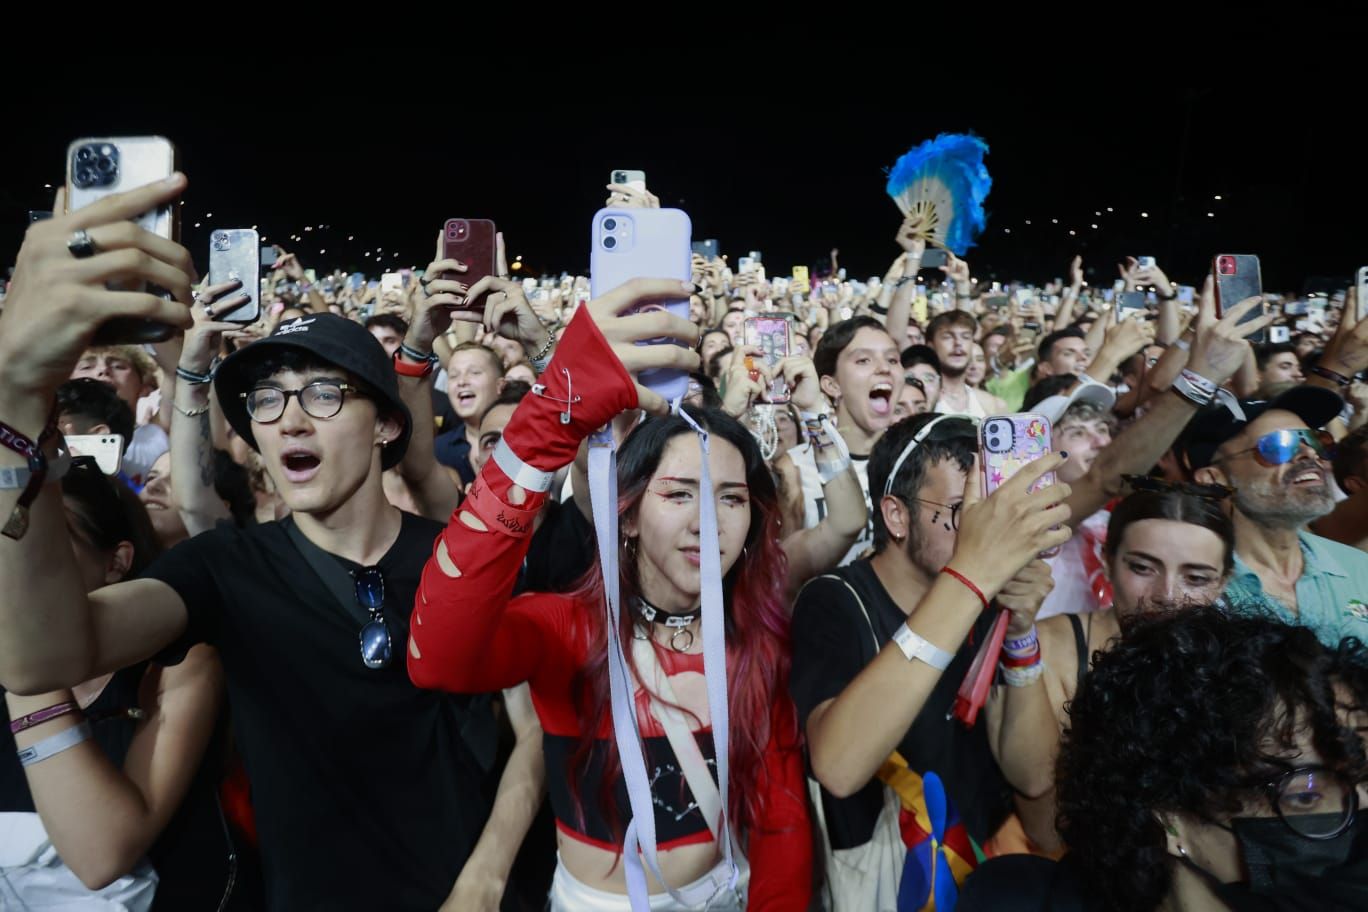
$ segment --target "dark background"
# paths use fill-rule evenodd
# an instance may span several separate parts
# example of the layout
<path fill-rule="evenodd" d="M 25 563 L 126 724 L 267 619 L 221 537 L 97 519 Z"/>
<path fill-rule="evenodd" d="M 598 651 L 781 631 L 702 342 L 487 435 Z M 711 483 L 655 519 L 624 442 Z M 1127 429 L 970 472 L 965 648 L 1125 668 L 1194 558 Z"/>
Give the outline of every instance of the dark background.
<path fill-rule="evenodd" d="M 611 168 L 642 168 L 664 205 L 688 210 L 698 239 L 715 236 L 732 259 L 758 248 L 772 276 L 799 264 L 824 267 L 833 246 L 854 279 L 884 272 L 893 256 L 899 213 L 883 192 L 884 170 L 912 145 L 943 131 L 972 131 L 987 139 L 992 177 L 988 230 L 968 256 L 976 276 L 1041 281 L 1064 275 L 1070 256 L 1083 253 L 1091 282 L 1110 284 L 1122 255 L 1155 255 L 1177 283 L 1197 284 L 1215 252 L 1258 253 L 1268 289 L 1293 292 L 1342 287 L 1368 256 L 1362 222 L 1368 195 L 1360 146 L 1349 127 L 1352 94 L 1303 87 L 1038 90 L 965 92 L 954 98 L 932 92 L 892 93 L 858 85 L 771 85 L 713 104 L 689 88 L 623 94 L 588 104 L 574 84 L 549 79 L 470 102 L 417 75 L 406 85 L 359 78 L 293 79 L 288 86 L 216 103 L 206 80 L 190 77 L 149 92 L 88 94 L 49 80 L 9 108 L 10 135 L 0 196 L 0 258 L 12 264 L 30 209 L 49 209 L 51 192 L 43 185 L 61 182 L 66 144 L 81 136 L 163 134 L 177 143 L 190 180 L 183 239 L 203 266 L 209 228 L 258 225 L 267 238 L 297 252 L 307 267 L 380 270 L 426 264 L 439 226 L 448 217 L 492 217 L 531 273 L 587 270 L 590 216 L 606 197 L 603 185 Z"/>

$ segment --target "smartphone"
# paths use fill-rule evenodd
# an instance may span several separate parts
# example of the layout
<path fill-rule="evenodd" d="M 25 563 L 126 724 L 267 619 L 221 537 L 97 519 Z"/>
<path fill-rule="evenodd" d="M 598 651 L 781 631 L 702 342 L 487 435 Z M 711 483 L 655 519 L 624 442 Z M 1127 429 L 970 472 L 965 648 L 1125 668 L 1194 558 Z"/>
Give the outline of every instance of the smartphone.
<path fill-rule="evenodd" d="M 1269 343 L 1278 344 L 1286 343 L 1290 341 L 1290 329 L 1285 325 L 1269 326 Z"/>
<path fill-rule="evenodd" d="M 936 268 L 947 265 L 949 261 L 948 251 L 942 248 L 934 247 L 927 247 L 924 252 L 920 265 L 924 269 Z"/>
<path fill-rule="evenodd" d="M 404 285 L 404 280 L 402 274 L 395 272 L 387 272 L 382 275 L 380 285 L 382 295 L 387 292 L 403 293 Z"/>
<path fill-rule="evenodd" d="M 274 245 L 268 245 L 260 248 L 260 265 L 264 268 L 274 268 L 279 256 L 279 248 Z"/>
<path fill-rule="evenodd" d="M 72 456 L 84 456 L 93 457 L 102 473 L 109 476 L 115 475 L 120 471 L 124 450 L 124 439 L 122 435 L 114 434 L 102 435 L 75 435 L 66 437 L 65 442 Z"/>
<path fill-rule="evenodd" d="M 1137 258 L 1137 267 L 1141 269 L 1150 269 L 1154 268 L 1156 261 L 1153 256 L 1141 256 Z"/>
<path fill-rule="evenodd" d="M 1227 309 L 1234 307 L 1247 298 L 1261 296 L 1262 292 L 1260 264 L 1258 257 L 1254 255 L 1218 254 L 1213 259 L 1213 273 L 1215 277 L 1215 293 L 1216 315 L 1219 320 Z M 1257 320 L 1265 314 L 1263 304 L 1251 309 L 1238 323 L 1242 324 Z M 1252 344 L 1267 343 L 1267 327 L 1246 337 Z"/>
<path fill-rule="evenodd" d="M 86 138 L 73 141 L 67 149 L 66 180 L 66 197 L 68 212 L 84 208 L 110 195 L 129 191 L 170 177 L 177 170 L 177 155 L 174 145 L 165 137 L 140 137 Z M 173 327 L 143 318 L 114 318 L 101 324 L 91 341 L 91 345 L 138 344 L 163 341 L 173 334 Z M 134 221 L 143 229 L 173 241 L 178 239 L 178 207 L 172 203 L 140 215 Z M 121 290 L 141 290 L 135 287 Z"/>
<path fill-rule="evenodd" d="M 453 218 L 446 221 L 443 236 L 443 258 L 456 259 L 467 267 L 467 272 L 450 275 L 469 287 L 487 276 L 497 274 L 496 261 L 497 233 L 494 221 L 483 219 L 465 219 Z M 481 295 L 476 299 L 466 298 L 462 309 L 483 310 L 485 295 Z"/>
<path fill-rule="evenodd" d="M 1293 301 L 1284 305 L 1283 310 L 1286 315 L 1303 316 L 1309 312 L 1309 302 L 1305 301 Z"/>
<path fill-rule="evenodd" d="M 359 291 L 366 285 L 366 278 L 364 273 L 356 272 L 349 275 L 347 280 L 348 286 L 353 292 Z"/>
<path fill-rule="evenodd" d="M 1119 310 L 1128 311 L 1142 311 L 1148 309 L 1148 302 L 1146 293 L 1139 291 L 1128 291 L 1121 293 L 1117 306 Z"/>
<path fill-rule="evenodd" d="M 620 209 L 604 208 L 594 214 L 591 224 L 591 250 L 590 297 L 596 299 L 634 278 L 657 278 L 689 281 L 692 274 L 691 223 L 687 214 L 678 209 Z M 653 369 L 641 372 L 637 380 L 670 402 L 683 398 L 688 388 L 688 374 L 676 369 Z M 687 320 L 689 315 L 689 296 L 681 294 L 680 298 L 652 303 L 643 309 L 665 309 Z M 664 337 L 645 341 L 638 344 L 680 344 L 673 339 Z"/>
<path fill-rule="evenodd" d="M 1028 464 L 1051 453 L 1051 425 L 1044 416 L 1033 413 L 1018 413 L 1010 415 L 986 417 L 980 427 L 980 460 L 983 496 L 987 497 Z M 1031 486 L 1032 493 L 1055 484 L 1055 473 L 1049 471 Z M 1059 554 L 1057 547 L 1041 553 L 1042 558 Z"/>
<path fill-rule="evenodd" d="M 800 294 L 806 294 L 810 293 L 811 289 L 809 270 L 807 266 L 795 266 L 792 270 L 790 288 L 792 292 Z"/>
<path fill-rule="evenodd" d="M 750 250 L 748 256 L 758 264 L 763 262 L 763 257 L 761 252 L 757 250 Z"/>
<path fill-rule="evenodd" d="M 646 192 L 646 177 L 644 171 L 636 170 L 620 169 L 611 171 L 610 176 L 610 183 L 628 186 L 640 192 Z"/>
<path fill-rule="evenodd" d="M 52 218 L 53 214 L 51 211 L 43 210 L 28 210 L 28 221 L 30 225 L 40 221 L 46 220 Z"/>
<path fill-rule="evenodd" d="M 1358 321 L 1368 320 L 1368 266 L 1359 267 L 1356 276 L 1357 314 Z"/>
<path fill-rule="evenodd" d="M 767 315 L 746 318 L 743 325 L 744 345 L 760 347 L 765 365 L 774 373 L 779 363 L 789 356 L 791 348 L 791 323 L 788 318 Z M 790 391 L 784 378 L 776 374 L 770 387 L 763 396 L 763 401 L 773 404 L 782 404 L 790 401 Z"/>
<path fill-rule="evenodd" d="M 248 294 L 249 300 L 241 306 L 220 317 L 221 321 L 245 324 L 255 323 L 260 317 L 260 256 L 258 231 L 248 228 L 235 229 L 216 229 L 211 233 L 208 283 L 212 285 L 236 280 L 242 283 L 241 291 L 232 293 L 227 297 L 235 297 L 239 294 Z"/>
<path fill-rule="evenodd" d="M 1187 305 L 1191 305 L 1195 298 L 1195 288 L 1192 286 L 1179 286 L 1177 290 L 1177 299 L 1180 304 Z"/>
<path fill-rule="evenodd" d="M 748 256 L 739 258 L 738 263 L 738 272 L 743 274 L 755 272 L 759 262 L 753 257 Z"/>
<path fill-rule="evenodd" d="M 719 255 L 719 242 L 715 239 L 708 239 L 701 241 L 694 241 L 691 245 L 692 252 L 701 256 L 708 260 L 718 259 Z"/>

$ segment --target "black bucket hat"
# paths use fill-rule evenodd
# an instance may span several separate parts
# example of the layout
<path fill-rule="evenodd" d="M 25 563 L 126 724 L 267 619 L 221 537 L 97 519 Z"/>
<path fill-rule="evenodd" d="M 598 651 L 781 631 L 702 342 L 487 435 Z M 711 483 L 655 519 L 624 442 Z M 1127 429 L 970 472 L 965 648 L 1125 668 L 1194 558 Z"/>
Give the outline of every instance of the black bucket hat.
<path fill-rule="evenodd" d="M 318 314 L 298 318 L 279 325 L 271 335 L 236 351 L 221 363 L 215 375 L 214 387 L 221 407 L 229 424 L 251 447 L 259 452 L 242 394 L 249 391 L 248 367 L 284 347 L 308 352 L 319 360 L 344 370 L 365 384 L 375 393 L 380 411 L 401 415 L 403 425 L 399 437 L 384 448 L 381 461 L 384 469 L 393 468 L 402 460 L 411 436 L 412 418 L 400 395 L 392 361 L 375 337 L 361 325 L 335 314 Z"/>

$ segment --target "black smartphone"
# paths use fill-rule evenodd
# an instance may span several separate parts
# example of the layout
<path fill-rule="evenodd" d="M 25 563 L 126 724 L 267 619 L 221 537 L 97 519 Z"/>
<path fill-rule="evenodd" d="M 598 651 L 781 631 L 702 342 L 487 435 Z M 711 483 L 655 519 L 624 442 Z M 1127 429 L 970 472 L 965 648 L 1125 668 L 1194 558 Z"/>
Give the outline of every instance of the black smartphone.
<path fill-rule="evenodd" d="M 28 210 L 28 223 L 31 225 L 40 221 L 52 218 L 53 213 L 51 211 L 37 210 Z"/>
<path fill-rule="evenodd" d="M 1121 294 L 1118 301 L 1118 309 L 1124 311 L 1142 311 L 1147 310 L 1148 306 L 1146 293 L 1141 291 L 1128 291 Z"/>
<path fill-rule="evenodd" d="M 1213 259 L 1213 272 L 1215 279 L 1215 293 L 1216 315 L 1219 319 L 1228 310 L 1248 298 L 1262 296 L 1261 271 L 1259 257 L 1252 255 L 1218 254 Z M 1258 320 L 1265 315 L 1265 304 L 1254 307 L 1239 320 L 1239 325 Z M 1262 344 L 1268 342 L 1268 332 L 1266 327 L 1246 337 L 1253 344 Z"/>
<path fill-rule="evenodd" d="M 934 247 L 927 247 L 924 252 L 921 262 L 921 268 L 925 269 L 936 268 L 947 265 L 949 261 L 948 251 L 942 248 Z"/>
<path fill-rule="evenodd" d="M 691 244 L 692 252 L 710 260 L 718 258 L 719 254 L 719 242 L 715 239 L 707 239 L 702 241 L 693 241 Z"/>

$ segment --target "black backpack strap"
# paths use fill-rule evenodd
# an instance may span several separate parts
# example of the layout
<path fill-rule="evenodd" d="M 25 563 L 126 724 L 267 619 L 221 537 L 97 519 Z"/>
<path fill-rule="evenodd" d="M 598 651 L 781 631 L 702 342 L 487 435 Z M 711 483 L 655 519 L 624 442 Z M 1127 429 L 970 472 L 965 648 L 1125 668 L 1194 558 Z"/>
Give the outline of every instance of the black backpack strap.
<path fill-rule="evenodd" d="M 1077 673 L 1075 695 L 1080 691 L 1089 668 L 1089 652 L 1087 640 L 1084 634 L 1082 623 L 1077 614 L 1068 614 L 1067 616 L 1071 625 L 1075 639 L 1077 655 Z"/>
<path fill-rule="evenodd" d="M 356 601 L 354 581 L 349 573 L 337 558 L 310 541 L 298 528 L 291 517 L 281 521 L 297 550 L 345 612 L 363 626 L 371 620 L 369 613 Z"/>

